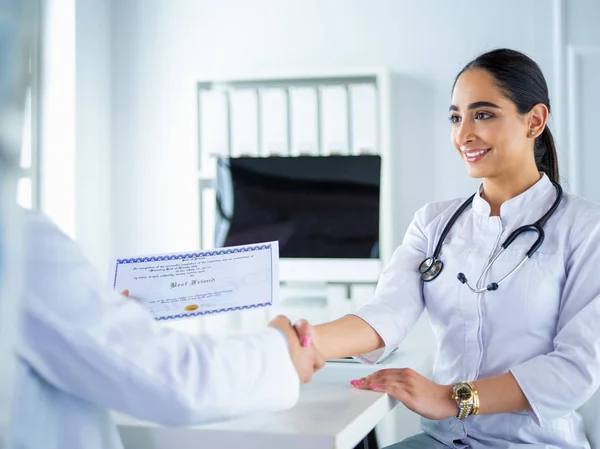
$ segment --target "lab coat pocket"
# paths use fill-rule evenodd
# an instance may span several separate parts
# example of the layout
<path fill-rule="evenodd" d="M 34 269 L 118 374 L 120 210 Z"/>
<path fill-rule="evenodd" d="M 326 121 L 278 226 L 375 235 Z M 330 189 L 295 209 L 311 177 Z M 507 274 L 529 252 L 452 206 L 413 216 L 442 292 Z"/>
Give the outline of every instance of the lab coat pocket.
<path fill-rule="evenodd" d="M 546 254 L 538 252 L 531 258 L 527 259 L 519 269 L 499 287 L 498 292 L 492 292 L 487 303 L 488 312 L 497 318 L 503 315 L 506 319 L 505 326 L 512 328 L 514 332 L 523 333 L 547 340 L 549 330 L 555 329 L 565 277 L 563 258 L 558 254 Z M 520 263 L 525 255 L 524 250 L 508 248 L 497 261 L 490 277 L 494 282 L 506 275 Z M 492 300 L 501 296 L 502 301 Z M 511 310 L 512 314 L 506 314 L 506 310 Z"/>
<path fill-rule="evenodd" d="M 527 263 L 530 265 L 529 270 L 529 281 L 527 286 L 524 304 L 524 315 L 526 328 L 533 332 L 536 329 L 554 329 L 558 318 L 563 287 L 566 277 L 562 255 L 537 253 Z"/>

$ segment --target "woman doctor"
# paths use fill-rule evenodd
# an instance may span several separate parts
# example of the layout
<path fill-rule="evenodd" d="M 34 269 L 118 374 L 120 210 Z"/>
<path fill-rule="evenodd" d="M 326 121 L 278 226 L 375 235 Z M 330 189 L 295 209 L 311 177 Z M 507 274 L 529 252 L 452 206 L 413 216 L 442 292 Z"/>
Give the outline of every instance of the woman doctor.
<path fill-rule="evenodd" d="M 450 108 L 451 140 L 469 175 L 483 181 L 470 202 L 460 199 L 426 205 L 416 213 L 403 242 L 382 274 L 373 301 L 352 315 L 316 327 L 316 345 L 327 358 L 362 354 L 359 359 L 373 363 L 384 357 L 403 340 L 426 307 L 439 348 L 432 381 L 409 369 L 387 369 L 351 382 L 355 387 L 387 392 L 422 416 L 422 433 L 392 447 L 396 448 L 511 448 L 523 446 L 566 449 L 589 448 L 581 418 L 576 410 L 594 394 L 600 383 L 600 207 L 578 197 L 560 192 L 556 150 L 547 123 L 550 107 L 546 82 L 537 64 L 519 52 L 503 49 L 482 54 L 464 67 L 455 80 Z M 534 227 L 525 228 L 526 232 L 516 234 L 517 229 L 534 223 L 545 237 L 540 243 Z"/>

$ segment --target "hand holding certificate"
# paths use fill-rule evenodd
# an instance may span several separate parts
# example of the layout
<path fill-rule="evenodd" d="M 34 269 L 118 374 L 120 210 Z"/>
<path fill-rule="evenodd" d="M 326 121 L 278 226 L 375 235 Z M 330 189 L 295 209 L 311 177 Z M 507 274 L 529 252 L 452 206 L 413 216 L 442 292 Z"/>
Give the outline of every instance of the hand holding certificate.
<path fill-rule="evenodd" d="M 116 259 L 111 266 L 113 277 L 112 287 L 118 291 L 128 290 L 130 295 L 148 308 L 157 320 L 172 320 L 222 312 L 268 306 L 272 305 L 277 295 L 279 282 L 278 273 L 278 241 L 258 244 L 238 246 L 191 253 L 179 253 Z"/>

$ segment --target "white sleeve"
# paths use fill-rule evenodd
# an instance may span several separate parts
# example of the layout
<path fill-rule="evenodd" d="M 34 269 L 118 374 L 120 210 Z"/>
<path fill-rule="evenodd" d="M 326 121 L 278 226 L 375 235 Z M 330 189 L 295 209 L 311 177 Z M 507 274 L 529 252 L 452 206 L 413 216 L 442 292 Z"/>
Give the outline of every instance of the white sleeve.
<path fill-rule="evenodd" d="M 600 321 L 600 278 L 597 273 L 600 262 L 600 213 L 596 210 L 587 212 L 593 216 L 591 220 L 584 214 L 580 214 L 577 221 L 582 225 L 571 234 L 569 240 L 573 248 L 565 266 L 567 273 L 562 295 L 556 334 L 553 343 L 554 350 L 550 353 L 538 356 L 510 369 L 531 406 L 531 416 L 535 422 L 542 425 L 546 422 L 574 411 L 590 399 L 600 385 L 600 333 L 597 326 Z"/>
<path fill-rule="evenodd" d="M 427 240 L 424 231 L 427 205 L 417 212 L 405 235 L 402 245 L 397 248 L 393 255 L 391 260 L 382 273 L 377 286 L 372 302 L 364 306 L 354 314 L 368 323 L 380 336 L 385 344 L 384 348 L 359 356 L 358 359 L 366 363 L 376 363 L 387 355 L 400 344 L 414 326 L 424 309 L 424 303 L 421 278 L 418 269 L 419 264 L 426 258 Z"/>
<path fill-rule="evenodd" d="M 32 215 L 27 219 L 24 231 L 26 240 L 24 308 L 19 356 L 48 382 L 69 393 L 99 405 L 125 413 L 137 418 L 167 425 L 188 425 L 217 420 L 256 411 L 270 411 L 292 407 L 297 401 L 299 393 L 299 378 L 290 359 L 286 344 L 280 333 L 272 328 L 242 336 L 216 338 L 179 333 L 157 323 L 141 305 L 112 291 L 102 282 L 76 245 L 42 216 Z"/>

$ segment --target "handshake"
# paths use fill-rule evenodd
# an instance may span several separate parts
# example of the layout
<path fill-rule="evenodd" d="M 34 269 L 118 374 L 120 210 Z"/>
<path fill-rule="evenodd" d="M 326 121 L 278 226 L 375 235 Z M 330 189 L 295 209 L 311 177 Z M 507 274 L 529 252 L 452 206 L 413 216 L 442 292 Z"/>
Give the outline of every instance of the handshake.
<path fill-rule="evenodd" d="M 317 337 L 315 328 L 304 320 L 300 320 L 293 325 L 286 316 L 280 315 L 272 320 L 268 326 L 278 329 L 286 336 L 288 344 L 290 356 L 302 383 L 306 383 L 310 382 L 314 373 L 323 367 L 325 363 L 325 359 L 317 347 Z"/>
<path fill-rule="evenodd" d="M 304 320 L 299 320 L 294 326 L 286 316 L 280 315 L 272 320 L 268 325 L 279 330 L 286 336 L 291 359 L 302 383 L 306 383 L 310 382 L 314 373 L 323 367 L 325 363 L 325 359 L 316 346 L 317 341 L 315 328 Z M 130 297 L 129 290 L 125 290 L 120 293 L 126 297 Z"/>

